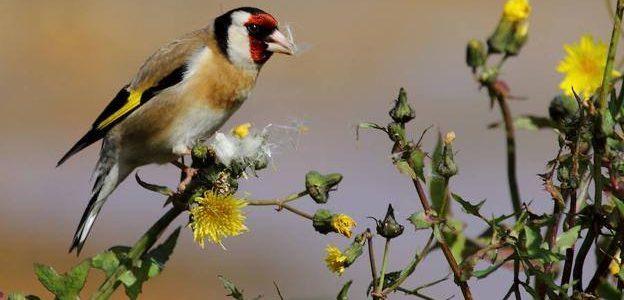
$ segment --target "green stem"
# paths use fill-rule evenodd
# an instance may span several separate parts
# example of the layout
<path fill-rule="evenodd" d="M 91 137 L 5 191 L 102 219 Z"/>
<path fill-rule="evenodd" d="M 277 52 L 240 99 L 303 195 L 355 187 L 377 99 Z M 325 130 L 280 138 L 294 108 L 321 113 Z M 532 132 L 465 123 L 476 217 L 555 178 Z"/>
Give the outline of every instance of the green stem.
<path fill-rule="evenodd" d="M 390 239 L 386 239 L 386 243 L 385 243 L 382 261 L 381 272 L 379 278 L 379 282 L 376 290 L 378 295 L 383 289 L 383 287 L 385 276 L 387 265 L 387 257 L 389 253 L 389 249 Z"/>
<path fill-rule="evenodd" d="M 383 295 L 387 295 L 394 291 L 402 285 L 409 277 L 413 272 L 420 262 L 424 259 L 431 249 L 432 244 L 434 236 L 432 232 L 425 246 L 420 253 L 417 253 L 409 265 L 400 273 L 400 277 L 390 286 L 383 290 Z"/>
<path fill-rule="evenodd" d="M 511 200 L 514 212 L 517 219 L 520 215 L 521 209 L 521 201 L 518 184 L 517 175 L 516 156 L 515 133 L 512 115 L 505 97 L 501 96 L 497 96 L 496 98 L 499 105 L 500 106 L 505 128 L 506 138 L 507 170 L 508 183 L 510 192 Z"/>
<path fill-rule="evenodd" d="M 133 246 L 128 253 L 128 258 L 133 265 L 155 244 L 159 237 L 166 229 L 166 228 L 185 210 L 175 206 L 168 211 L 153 225 L 149 228 Z M 126 266 L 122 264 L 111 274 L 94 294 L 90 297 L 95 300 L 102 300 L 109 299 L 120 283 L 119 278 L 122 275 L 128 270 Z"/>

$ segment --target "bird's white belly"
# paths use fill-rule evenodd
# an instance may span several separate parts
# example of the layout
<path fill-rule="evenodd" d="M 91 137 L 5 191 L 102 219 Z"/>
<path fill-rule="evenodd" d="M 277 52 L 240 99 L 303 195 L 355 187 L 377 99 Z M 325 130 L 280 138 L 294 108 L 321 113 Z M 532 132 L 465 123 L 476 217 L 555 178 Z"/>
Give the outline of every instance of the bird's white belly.
<path fill-rule="evenodd" d="M 199 105 L 190 108 L 176 120 L 176 124 L 174 125 L 168 138 L 168 142 L 172 150 L 174 155 L 181 155 L 188 154 L 188 152 L 198 140 L 207 139 L 222 126 L 225 121 L 231 116 L 233 111 L 229 112 L 225 110 L 214 109 L 203 105 Z"/>

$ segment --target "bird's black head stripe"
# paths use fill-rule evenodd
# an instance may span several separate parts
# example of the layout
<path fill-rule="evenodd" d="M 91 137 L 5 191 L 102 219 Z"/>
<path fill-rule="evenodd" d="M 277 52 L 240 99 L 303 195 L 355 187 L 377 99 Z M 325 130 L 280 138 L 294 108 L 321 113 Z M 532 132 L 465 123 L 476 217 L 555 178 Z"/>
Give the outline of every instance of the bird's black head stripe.
<path fill-rule="evenodd" d="M 227 48 L 228 50 L 228 29 L 232 23 L 231 15 L 237 11 L 243 11 L 249 13 L 253 15 L 257 14 L 266 13 L 266 12 L 260 9 L 252 7 L 241 7 L 229 11 L 216 18 L 214 22 L 214 32 L 219 48 L 224 56 L 228 57 Z"/>

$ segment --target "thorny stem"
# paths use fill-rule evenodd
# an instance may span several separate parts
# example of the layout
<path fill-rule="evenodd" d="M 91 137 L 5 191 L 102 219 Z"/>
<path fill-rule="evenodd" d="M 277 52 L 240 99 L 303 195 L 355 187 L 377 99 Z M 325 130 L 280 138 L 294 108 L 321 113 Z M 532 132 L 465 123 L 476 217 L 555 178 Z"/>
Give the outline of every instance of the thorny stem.
<path fill-rule="evenodd" d="M 383 255 L 382 261 L 381 272 L 379 278 L 379 282 L 376 289 L 376 294 L 380 294 L 383 288 L 385 276 L 387 265 L 387 257 L 389 253 L 389 249 L 390 239 L 386 239 Z"/>
<path fill-rule="evenodd" d="M 461 271 L 448 245 L 444 240 L 439 241 L 439 243 L 443 253 L 453 273 L 456 283 L 460 288 L 465 299 L 468 300 L 473 300 L 472 295 L 469 287 L 467 282 L 461 280 Z M 425 212 L 431 212 L 431 207 L 428 200 L 421 183 L 418 179 L 413 179 L 413 182 L 419 196 L 422 205 Z"/>
<path fill-rule="evenodd" d="M 572 265 L 574 256 L 574 248 L 575 250 L 574 243 L 571 247 L 566 250 L 566 256 L 562 275 L 561 282 L 562 287 L 569 283 L 570 278 L 572 269 Z M 577 200 L 577 195 L 576 190 L 572 190 L 570 196 L 570 206 L 568 218 L 567 220 L 568 228 L 573 228 L 575 225 L 575 220 Z"/>
<path fill-rule="evenodd" d="M 602 162 L 605 150 L 605 139 L 602 132 L 602 117 L 608 108 L 608 92 L 609 94 L 614 64 L 615 56 L 620 37 L 620 25 L 624 8 L 624 0 L 618 0 L 607 59 L 598 100 L 598 114 L 594 122 L 594 137 L 593 141 L 594 153 L 593 169 L 594 187 L 595 192 L 594 199 L 594 208 L 595 212 L 602 203 L 602 196 L 604 185 L 602 175 Z M 582 245 L 576 258 L 573 275 L 574 280 L 578 280 L 574 287 L 575 290 L 582 290 L 582 273 L 585 259 L 594 240 L 598 235 L 599 230 L 597 222 L 598 216 L 596 212 L 593 217 L 593 226 L 589 228 L 587 236 Z"/>
<path fill-rule="evenodd" d="M 175 205 L 153 225 L 147 230 L 128 252 L 128 258 L 133 265 L 155 244 L 159 237 L 174 220 L 185 210 L 180 207 Z M 92 299 L 99 300 L 109 299 L 120 283 L 119 278 L 122 275 L 128 270 L 125 264 L 121 264 L 104 282 L 96 292 L 92 295 Z"/>

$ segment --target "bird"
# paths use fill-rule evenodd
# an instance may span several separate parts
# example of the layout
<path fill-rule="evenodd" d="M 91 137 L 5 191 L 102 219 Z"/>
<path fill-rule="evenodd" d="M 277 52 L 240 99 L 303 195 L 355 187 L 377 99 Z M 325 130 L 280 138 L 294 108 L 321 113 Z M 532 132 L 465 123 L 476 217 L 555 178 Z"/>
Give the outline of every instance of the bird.
<path fill-rule="evenodd" d="M 170 162 L 180 167 L 179 158 L 190 154 L 194 144 L 212 136 L 246 100 L 254 87 L 261 69 L 274 53 L 294 55 L 296 45 L 279 30 L 277 19 L 263 10 L 252 7 L 240 7 L 229 11 L 215 18 L 212 24 L 186 34 L 159 48 L 145 61 L 136 74 L 114 97 L 95 120 L 90 129 L 58 162 L 57 167 L 74 155 L 97 141 L 102 141 L 99 157 L 93 173 L 95 178 L 90 200 L 81 218 L 73 238 L 69 251 L 79 255 L 98 215 L 107 199 L 120 183 L 137 168 L 149 164 L 165 164 Z M 187 177 L 193 175 L 186 167 Z"/>

